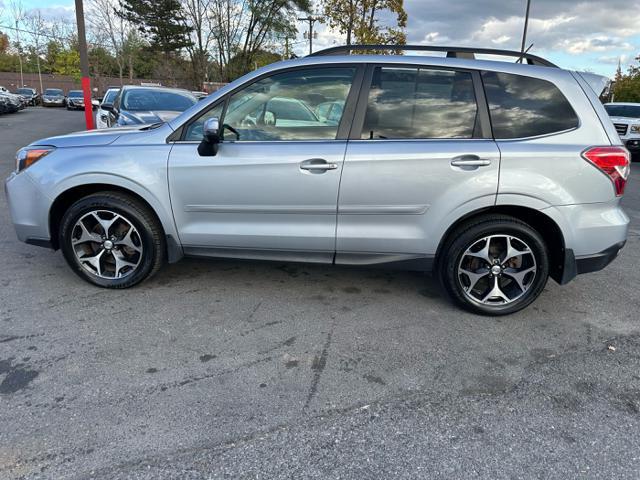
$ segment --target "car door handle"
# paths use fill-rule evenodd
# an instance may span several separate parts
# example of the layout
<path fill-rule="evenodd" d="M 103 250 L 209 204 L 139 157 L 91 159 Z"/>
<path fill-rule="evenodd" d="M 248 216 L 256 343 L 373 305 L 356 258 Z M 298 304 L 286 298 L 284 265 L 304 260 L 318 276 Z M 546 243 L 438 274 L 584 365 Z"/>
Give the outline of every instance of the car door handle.
<path fill-rule="evenodd" d="M 451 166 L 471 167 L 487 166 L 491 164 L 491 160 L 487 159 L 483 159 L 476 155 L 464 155 L 453 158 L 451 161 Z"/>
<path fill-rule="evenodd" d="M 320 173 L 329 170 L 334 170 L 338 168 L 338 165 L 335 163 L 329 163 L 322 159 L 317 158 L 315 159 L 311 159 L 304 161 L 300 164 L 300 169 L 305 170 L 312 172 Z"/>

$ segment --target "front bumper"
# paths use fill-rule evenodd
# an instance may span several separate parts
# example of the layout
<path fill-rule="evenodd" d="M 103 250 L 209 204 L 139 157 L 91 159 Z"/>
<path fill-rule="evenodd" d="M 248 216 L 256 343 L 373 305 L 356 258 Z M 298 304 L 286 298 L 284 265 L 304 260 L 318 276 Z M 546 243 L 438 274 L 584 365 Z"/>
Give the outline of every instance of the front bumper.
<path fill-rule="evenodd" d="M 14 172 L 5 180 L 5 191 L 12 222 L 19 240 L 28 243 L 44 246 L 50 246 L 50 237 L 48 221 L 48 214 L 51 202 L 40 190 L 26 171 L 18 174 Z"/>
<path fill-rule="evenodd" d="M 626 147 L 630 152 L 631 153 L 639 153 L 640 151 L 640 138 L 634 138 L 632 139 L 628 139 L 624 141 Z"/>

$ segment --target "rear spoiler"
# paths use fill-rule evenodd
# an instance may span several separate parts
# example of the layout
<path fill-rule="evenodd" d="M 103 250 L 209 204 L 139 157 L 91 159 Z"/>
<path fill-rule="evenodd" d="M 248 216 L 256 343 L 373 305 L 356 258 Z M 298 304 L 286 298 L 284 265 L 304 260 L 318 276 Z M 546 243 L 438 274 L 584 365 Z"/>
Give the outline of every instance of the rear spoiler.
<path fill-rule="evenodd" d="M 598 97 L 601 97 L 605 94 L 607 94 L 611 85 L 611 79 L 605 76 L 600 75 L 589 72 L 574 72 L 578 75 L 584 80 Z"/>

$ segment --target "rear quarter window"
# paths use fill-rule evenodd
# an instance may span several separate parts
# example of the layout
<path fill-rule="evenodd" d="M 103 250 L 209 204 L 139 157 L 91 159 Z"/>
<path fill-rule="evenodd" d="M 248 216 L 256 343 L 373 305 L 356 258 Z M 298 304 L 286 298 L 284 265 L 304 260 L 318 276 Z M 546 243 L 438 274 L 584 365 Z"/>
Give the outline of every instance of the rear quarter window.
<path fill-rule="evenodd" d="M 490 112 L 494 138 L 499 139 L 507 139 L 531 137 L 556 133 L 576 128 L 579 124 L 579 120 L 574 110 L 566 98 L 554 84 L 548 81 L 536 78 L 519 75 L 495 72 L 483 72 L 482 77 Z"/>

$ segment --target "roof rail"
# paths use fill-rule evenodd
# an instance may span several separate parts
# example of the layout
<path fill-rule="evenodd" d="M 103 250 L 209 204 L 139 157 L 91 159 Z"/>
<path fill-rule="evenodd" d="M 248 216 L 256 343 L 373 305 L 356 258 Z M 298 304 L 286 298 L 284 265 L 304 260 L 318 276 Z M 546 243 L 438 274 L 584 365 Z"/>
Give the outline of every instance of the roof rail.
<path fill-rule="evenodd" d="M 377 51 L 381 50 L 412 51 L 446 52 L 448 58 L 462 58 L 475 59 L 475 54 L 483 54 L 516 57 L 516 62 L 521 62 L 525 59 L 529 65 L 535 65 L 559 68 L 558 66 L 541 57 L 525 52 L 506 50 L 484 48 L 420 45 L 404 45 L 358 44 L 356 45 L 345 45 L 332 47 L 315 52 L 307 56 L 321 56 L 350 54 L 353 51 Z"/>

